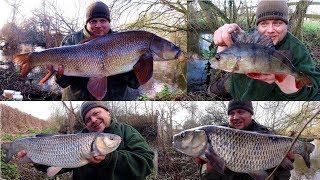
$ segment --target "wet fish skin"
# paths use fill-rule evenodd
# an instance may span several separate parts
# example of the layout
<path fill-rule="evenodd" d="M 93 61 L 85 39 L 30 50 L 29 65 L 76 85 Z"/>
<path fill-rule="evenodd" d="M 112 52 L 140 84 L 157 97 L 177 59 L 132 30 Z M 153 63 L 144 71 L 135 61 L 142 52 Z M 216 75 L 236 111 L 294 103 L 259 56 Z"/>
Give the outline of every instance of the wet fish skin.
<path fill-rule="evenodd" d="M 185 130 L 173 136 L 173 146 L 179 151 L 189 156 L 205 158 L 205 152 L 209 152 L 210 147 L 224 162 L 226 167 L 235 172 L 249 173 L 269 169 L 277 166 L 285 155 L 294 138 L 283 136 L 257 133 L 224 127 L 211 125 Z M 310 153 L 314 150 L 314 145 L 310 143 L 297 141 L 291 151 L 295 154 L 298 154 L 302 156 L 307 166 L 310 167 Z"/>
<path fill-rule="evenodd" d="M 100 101 L 105 95 L 107 87 L 105 77 L 123 73 L 130 71 L 134 69 L 140 84 L 147 82 L 151 76 L 144 74 L 148 73 L 152 73 L 153 62 L 151 60 L 143 63 L 143 68 L 135 68 L 135 65 L 139 64 L 139 60 L 142 55 L 148 52 L 152 53 L 154 59 L 161 60 L 172 60 L 177 59 L 181 60 L 185 59 L 184 54 L 180 48 L 167 40 L 147 31 L 128 31 L 124 32 L 114 33 L 95 38 L 87 42 L 81 44 L 47 49 L 43 51 L 17 55 L 13 57 L 13 61 L 22 65 L 22 70 L 21 74 L 24 79 L 32 68 L 38 66 L 50 66 L 50 69 L 61 72 L 63 68 L 63 75 L 74 76 L 89 77 L 88 91 Z M 49 76 L 40 83 L 44 83 L 50 76 Z"/>
<path fill-rule="evenodd" d="M 215 69 L 220 69 L 229 72 L 234 72 L 234 73 L 258 75 L 261 74 L 275 74 L 277 80 L 282 81 L 285 75 L 289 74 L 295 77 L 296 81 L 296 87 L 300 88 L 305 85 L 308 86 L 312 86 L 313 84 L 309 77 L 296 69 L 293 65 L 290 59 L 290 53 L 282 51 L 276 51 L 271 38 L 262 34 L 258 32 L 254 33 L 246 33 L 232 34 L 232 38 L 234 43 L 226 49 L 218 53 L 214 57 L 210 59 L 211 67 Z"/>
<path fill-rule="evenodd" d="M 67 168 L 73 168 L 83 166 L 89 162 L 85 159 L 98 155 L 104 155 L 108 154 L 117 149 L 121 141 L 121 137 L 117 135 L 113 134 L 105 133 L 82 133 L 78 134 L 58 135 L 51 136 L 35 137 L 25 138 L 15 141 L 2 144 L 1 147 L 6 153 L 5 162 L 9 162 L 14 154 L 18 153 L 19 151 L 24 150 L 27 152 L 27 156 L 32 162 L 45 165 L 54 167 Z"/>

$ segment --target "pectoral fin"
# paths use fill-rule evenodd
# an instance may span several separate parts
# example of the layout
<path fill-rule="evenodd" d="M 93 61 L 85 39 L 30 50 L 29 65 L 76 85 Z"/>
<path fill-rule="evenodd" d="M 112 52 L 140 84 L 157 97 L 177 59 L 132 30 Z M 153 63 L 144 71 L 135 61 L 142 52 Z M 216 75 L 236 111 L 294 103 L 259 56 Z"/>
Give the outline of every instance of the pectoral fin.
<path fill-rule="evenodd" d="M 224 160 L 215 153 L 212 148 L 209 148 L 209 152 L 206 152 L 205 155 L 207 159 L 208 159 L 210 164 L 211 164 L 213 169 L 221 174 L 225 175 L 224 171 L 225 167 L 225 163 Z"/>
<path fill-rule="evenodd" d="M 268 178 L 268 174 L 267 172 L 263 170 L 258 170 L 260 171 L 255 171 L 247 173 L 250 175 L 250 176 L 256 180 L 266 180 L 267 176 Z"/>
<path fill-rule="evenodd" d="M 19 163 L 23 163 L 21 164 L 28 163 L 33 163 L 33 161 L 28 157 L 26 156 L 19 160 Z"/>
<path fill-rule="evenodd" d="M 47 170 L 47 175 L 48 177 L 52 177 L 56 175 L 62 168 L 60 167 L 49 167 Z"/>
<path fill-rule="evenodd" d="M 280 81 L 280 83 L 284 81 L 284 79 L 288 76 L 285 74 L 275 74 L 275 78 L 279 83 Z"/>
<path fill-rule="evenodd" d="M 88 91 L 98 100 L 102 100 L 104 97 L 107 91 L 107 81 L 106 77 L 90 77 L 87 86 Z"/>
<path fill-rule="evenodd" d="M 248 73 L 245 75 L 253 79 L 259 79 L 260 78 L 262 74 L 260 73 Z"/>
<path fill-rule="evenodd" d="M 142 55 L 138 61 L 133 67 L 135 73 L 137 77 L 140 84 L 141 85 L 142 85 L 149 81 L 153 74 L 153 58 L 151 53 L 146 53 Z"/>
<path fill-rule="evenodd" d="M 38 85 L 42 85 L 47 81 L 51 78 L 50 77 L 55 73 L 53 71 L 49 71 L 44 78 L 43 78 L 39 81 Z"/>

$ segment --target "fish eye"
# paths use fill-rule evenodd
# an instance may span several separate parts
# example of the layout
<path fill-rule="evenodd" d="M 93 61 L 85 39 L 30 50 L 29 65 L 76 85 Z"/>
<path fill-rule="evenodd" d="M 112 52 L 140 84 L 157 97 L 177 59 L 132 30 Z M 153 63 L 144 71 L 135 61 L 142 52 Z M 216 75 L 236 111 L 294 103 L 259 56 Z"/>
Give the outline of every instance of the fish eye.
<path fill-rule="evenodd" d="M 220 60 L 220 56 L 221 55 L 217 54 L 214 56 L 216 60 Z"/>
<path fill-rule="evenodd" d="M 180 137 L 183 138 L 185 138 L 186 135 L 184 131 L 183 133 L 181 133 Z"/>

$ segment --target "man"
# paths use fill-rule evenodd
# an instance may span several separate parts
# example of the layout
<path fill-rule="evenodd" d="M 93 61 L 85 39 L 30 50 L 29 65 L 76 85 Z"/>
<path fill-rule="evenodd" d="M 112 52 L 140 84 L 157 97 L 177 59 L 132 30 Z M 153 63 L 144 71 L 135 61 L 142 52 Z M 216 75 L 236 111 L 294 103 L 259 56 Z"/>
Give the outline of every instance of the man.
<path fill-rule="evenodd" d="M 268 128 L 259 124 L 254 120 L 252 119 L 253 113 L 254 115 L 252 103 L 251 101 L 241 101 L 231 100 L 228 105 L 228 123 L 221 125 L 226 126 L 232 128 L 239 129 L 243 130 L 269 134 L 273 134 Z M 213 170 L 213 166 L 209 163 L 207 163 L 207 168 L 202 178 L 203 179 L 212 180 L 216 179 L 223 180 L 246 180 L 253 179 L 249 174 L 241 173 L 237 173 L 228 169 L 224 169 L 225 175 L 223 175 Z M 290 171 L 293 167 L 291 161 L 287 158 L 290 158 L 293 162 L 293 155 L 289 154 L 285 161 L 282 163 L 280 168 L 276 171 L 274 179 L 285 180 L 290 179 Z M 196 159 L 199 164 L 204 164 L 206 162 L 199 158 Z M 209 152 L 205 155 L 208 159 L 212 158 Z M 267 170 L 270 175 L 273 169 Z"/>
<path fill-rule="evenodd" d="M 110 26 L 110 12 L 108 6 L 102 2 L 97 1 L 91 4 L 87 7 L 86 12 L 86 23 L 84 28 L 80 31 L 69 35 L 64 38 L 61 44 L 63 46 L 79 44 L 81 40 L 88 38 L 92 36 L 103 36 L 108 34 L 113 33 Z M 133 97 L 128 97 L 127 92 L 127 87 L 137 89 L 140 85 L 134 71 L 129 71 L 129 72 L 112 76 L 107 77 L 107 91 L 106 96 L 101 100 L 133 100 Z M 63 76 L 56 75 L 56 81 L 58 85 L 64 88 L 62 95 L 62 100 L 96 100 L 90 93 L 87 89 L 87 84 L 90 78 L 84 77 Z M 148 58 L 152 58 L 150 55 Z"/>
<path fill-rule="evenodd" d="M 119 135 L 122 139 L 121 143 L 115 151 L 107 155 L 94 156 L 94 157 L 87 159 L 90 164 L 77 168 L 73 169 L 73 179 L 78 180 L 83 180 L 92 179 L 97 180 L 101 179 L 120 180 L 127 179 L 144 180 L 146 176 L 150 174 L 154 166 L 153 162 L 154 154 L 150 149 L 146 142 L 139 132 L 129 125 L 117 122 L 116 119 L 111 118 L 109 110 L 102 102 L 96 101 L 88 101 L 81 104 L 80 114 L 82 119 L 86 126 L 86 128 L 81 133 L 98 132 L 110 133 Z M 46 171 L 47 166 L 41 165 L 36 165 L 37 170 Z M 24 157 L 26 154 L 25 150 L 18 153 L 18 157 Z M 68 171 L 68 169 L 64 169 L 60 173 Z"/>
<path fill-rule="evenodd" d="M 264 35 L 271 37 L 276 49 L 289 51 L 292 56 L 292 63 L 296 70 L 300 71 L 307 75 L 313 82 L 313 87 L 304 87 L 297 89 L 295 85 L 295 78 L 290 75 L 286 76 L 281 82 L 275 79 L 275 74 L 264 74 L 258 77 L 255 77 L 248 75 L 232 73 L 228 78 L 224 77 L 210 85 L 208 89 L 209 94 L 212 93 L 220 93 L 226 91 L 230 93 L 233 99 L 254 100 L 310 100 L 316 97 L 319 90 L 320 82 L 320 73 L 316 69 L 316 64 L 303 44 L 288 31 L 288 7 L 286 1 L 269 1 L 263 0 L 257 5 L 256 18 L 256 29 Z M 218 47 L 217 52 L 222 51 L 233 43 L 230 35 L 234 32 L 239 32 L 244 31 L 236 24 L 226 24 L 214 32 L 214 42 Z"/>

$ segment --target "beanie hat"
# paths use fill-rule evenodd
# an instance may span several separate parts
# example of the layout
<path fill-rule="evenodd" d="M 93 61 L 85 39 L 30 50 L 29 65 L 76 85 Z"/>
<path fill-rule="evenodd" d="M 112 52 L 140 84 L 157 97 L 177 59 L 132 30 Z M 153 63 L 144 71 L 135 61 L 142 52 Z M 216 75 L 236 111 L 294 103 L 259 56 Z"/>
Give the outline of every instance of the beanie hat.
<path fill-rule="evenodd" d="M 273 1 L 267 0 L 261 0 L 257 7 L 256 14 L 256 25 L 258 25 L 261 21 L 274 19 L 278 19 L 284 21 L 287 25 L 288 23 L 288 6 L 286 0 L 271 0 Z"/>
<path fill-rule="evenodd" d="M 85 101 L 87 102 L 83 102 L 80 109 L 80 115 L 82 120 L 84 121 L 85 117 L 86 114 L 93 108 L 100 107 L 106 110 L 106 111 L 110 111 L 109 110 L 106 106 L 106 105 L 99 101 Z"/>
<path fill-rule="evenodd" d="M 105 3 L 98 1 L 89 5 L 86 10 L 86 23 L 88 23 L 91 19 L 96 18 L 106 18 L 110 23 L 110 12 L 108 7 Z"/>
<path fill-rule="evenodd" d="M 253 115 L 254 113 L 253 114 L 253 109 L 252 102 L 250 101 L 243 101 L 231 100 L 230 102 L 229 100 L 228 109 L 228 116 L 230 112 L 231 111 L 235 109 L 243 109 L 249 112 Z"/>

